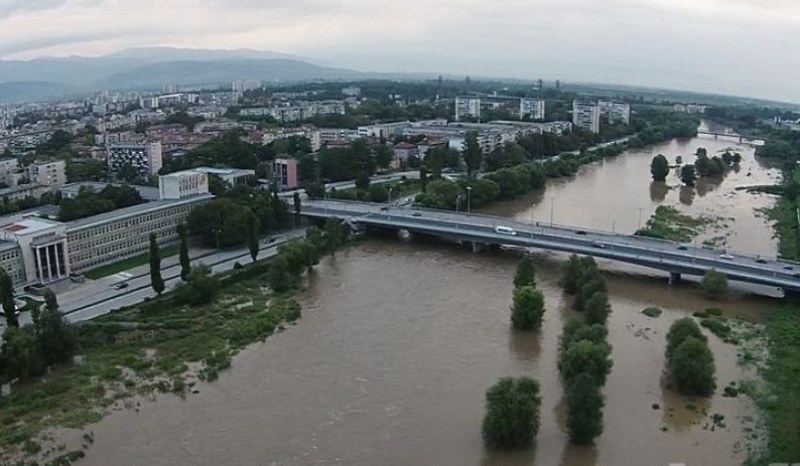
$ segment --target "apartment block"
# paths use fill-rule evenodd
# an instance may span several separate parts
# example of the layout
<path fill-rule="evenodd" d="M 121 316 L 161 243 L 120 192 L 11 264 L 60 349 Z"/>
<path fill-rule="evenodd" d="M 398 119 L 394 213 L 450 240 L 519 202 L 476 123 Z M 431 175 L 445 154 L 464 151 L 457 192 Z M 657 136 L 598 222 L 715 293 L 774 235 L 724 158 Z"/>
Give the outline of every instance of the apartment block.
<path fill-rule="evenodd" d="M 573 103 L 573 125 L 580 128 L 588 130 L 595 133 L 599 133 L 600 129 L 600 117 L 601 115 L 600 106 L 593 102 L 574 100 Z"/>
<path fill-rule="evenodd" d="M 28 176 L 30 183 L 45 186 L 52 192 L 58 191 L 66 182 L 66 174 L 65 170 L 66 166 L 65 161 L 59 160 L 58 161 L 40 162 L 35 162 L 27 167 Z"/>
<path fill-rule="evenodd" d="M 480 118 L 481 110 L 481 99 L 476 97 L 455 97 L 455 121 L 460 121 L 466 118 Z"/>
<path fill-rule="evenodd" d="M 137 144 L 109 144 L 107 150 L 107 161 L 109 172 L 112 177 L 118 176 L 121 170 L 126 167 L 132 167 L 139 177 L 144 179 L 151 175 L 157 174 L 162 166 L 162 149 L 160 141 L 151 143 Z"/>
<path fill-rule="evenodd" d="M 545 119 L 545 101 L 541 99 L 529 98 L 521 98 L 519 109 L 520 119 L 542 120 Z"/>
<path fill-rule="evenodd" d="M 601 112 L 601 116 L 605 118 L 610 123 L 619 123 L 629 125 L 630 123 L 631 109 L 629 104 L 605 101 L 598 102 Z"/>

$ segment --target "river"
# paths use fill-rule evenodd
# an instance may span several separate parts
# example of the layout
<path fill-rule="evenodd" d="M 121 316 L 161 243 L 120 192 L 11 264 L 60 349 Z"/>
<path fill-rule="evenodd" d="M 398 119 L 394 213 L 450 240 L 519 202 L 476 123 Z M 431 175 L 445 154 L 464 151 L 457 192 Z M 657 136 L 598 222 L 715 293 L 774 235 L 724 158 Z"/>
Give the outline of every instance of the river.
<path fill-rule="evenodd" d="M 242 352 L 216 382 L 199 386 L 199 392 L 184 399 L 167 395 L 136 410 L 118 410 L 94 426 L 95 441 L 81 465 L 252 465 L 553 465 L 725 465 L 741 463 L 746 455 L 745 429 L 758 414 L 750 399 L 714 397 L 704 401 L 690 401 L 665 388 L 663 381 L 665 334 L 672 320 L 713 305 L 691 287 L 670 288 L 660 276 L 612 273 L 607 276 L 613 312 L 608 324 L 615 363 L 605 388 L 604 431 L 593 447 L 575 447 L 567 441 L 561 383 L 556 364 L 558 340 L 565 319 L 573 314 L 557 283 L 562 256 L 537 253 L 538 285 L 545 295 L 547 311 L 540 333 L 516 333 L 509 326 L 509 306 L 516 256 L 505 251 L 474 254 L 445 244 L 378 238 L 323 260 L 300 295 L 304 314 L 298 325 Z M 730 192 L 738 184 L 763 184 L 777 175 L 753 159 L 752 149 L 738 148 L 745 159 L 738 174 L 733 172 L 715 187 L 683 203 L 678 189 L 650 198 L 649 163 L 653 153 L 689 158 L 698 145 L 708 148 L 709 154 L 732 144 L 702 137 L 625 154 L 581 169 L 574 179 L 549 183 L 544 193 L 494 207 L 496 212 L 523 218 L 549 218 L 552 195 L 555 222 L 609 229 L 614 216 L 616 231 L 633 231 L 637 226 L 640 206 L 645 218 L 660 203 L 674 204 L 685 212 L 730 216 L 727 230 L 738 230 L 726 238 L 730 248 L 766 254 L 775 251 L 771 232 L 751 209 L 770 205 L 769 197 Z M 479 436 L 486 389 L 500 376 L 527 375 L 536 378 L 542 386 L 541 426 L 534 449 L 511 454 L 486 451 Z M 753 376 L 737 364 L 735 347 L 708 336 L 716 359 L 718 392 L 730 382 Z M 746 293 L 718 304 L 728 314 L 759 318 L 759 310 L 772 306 L 772 299 Z M 710 430 L 708 415 L 723 413 L 727 427 Z M 658 318 L 648 318 L 639 312 L 654 303 L 666 311 Z"/>

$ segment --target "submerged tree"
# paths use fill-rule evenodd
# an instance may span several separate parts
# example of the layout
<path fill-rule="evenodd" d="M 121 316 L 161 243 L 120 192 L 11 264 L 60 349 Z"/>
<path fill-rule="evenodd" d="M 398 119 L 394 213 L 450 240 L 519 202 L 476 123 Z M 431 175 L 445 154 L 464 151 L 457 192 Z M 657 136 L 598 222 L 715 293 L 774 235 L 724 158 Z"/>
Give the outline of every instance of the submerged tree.
<path fill-rule="evenodd" d="M 514 290 L 513 295 L 512 314 L 511 318 L 514 328 L 521 330 L 529 330 L 538 329 L 541 325 L 543 315 L 545 311 L 543 294 L 531 286 L 522 286 Z"/>
<path fill-rule="evenodd" d="M 567 426 L 571 441 L 578 444 L 586 444 L 591 442 L 603 432 L 603 418 L 602 409 L 604 405 L 604 400 L 598 384 L 590 374 L 582 373 L 577 375 L 567 387 Z"/>
<path fill-rule="evenodd" d="M 538 431 L 539 425 L 539 413 L 541 401 L 539 385 L 537 381 L 527 377 L 512 378 L 507 377 L 499 379 L 486 393 L 486 412 L 482 427 L 482 435 L 487 446 L 500 449 L 513 449 L 527 447 L 531 445 Z"/>
<path fill-rule="evenodd" d="M 650 169 L 653 180 L 660 182 L 664 182 L 669 173 L 669 163 L 666 157 L 662 154 L 657 154 L 652 160 Z"/>
<path fill-rule="evenodd" d="M 532 260 L 530 256 L 526 255 L 519 261 L 514 279 L 514 287 L 517 288 L 524 286 L 536 286 L 535 275 L 535 268 Z"/>

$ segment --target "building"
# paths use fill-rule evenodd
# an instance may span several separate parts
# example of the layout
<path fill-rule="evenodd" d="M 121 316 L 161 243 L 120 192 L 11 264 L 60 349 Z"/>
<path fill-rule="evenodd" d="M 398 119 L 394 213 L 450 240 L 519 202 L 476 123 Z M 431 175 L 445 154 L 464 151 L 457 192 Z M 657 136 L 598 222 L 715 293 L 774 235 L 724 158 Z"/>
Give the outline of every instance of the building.
<path fill-rule="evenodd" d="M 0 253 L 10 257 L 1 261 L 5 266 L 7 261 L 15 262 L 20 267 L 12 272 L 6 269 L 15 279 L 15 284 L 36 283 L 49 283 L 67 277 L 71 271 L 67 247 L 66 224 L 31 216 L 0 227 L 0 238 L 6 242 L 15 243 L 17 252 L 13 253 L 5 248 L 0 248 L 4 252 Z"/>
<path fill-rule="evenodd" d="M 358 87 L 353 86 L 349 87 L 346 87 L 341 90 L 341 93 L 346 96 L 351 97 L 359 97 L 361 94 L 361 89 Z"/>
<path fill-rule="evenodd" d="M 309 119 L 317 115 L 332 114 L 339 114 L 344 115 L 346 110 L 345 102 L 337 100 L 329 101 L 299 102 L 289 105 L 280 105 L 268 107 L 244 108 L 240 110 L 240 116 L 249 117 L 270 117 L 280 122 L 291 122 Z"/>
<path fill-rule="evenodd" d="M 588 130 L 594 133 L 599 133 L 600 129 L 600 114 L 601 116 L 600 106 L 593 102 L 574 100 L 573 103 L 573 120 L 572 122 L 574 126 Z"/>
<path fill-rule="evenodd" d="M 162 150 L 160 141 L 151 143 L 137 144 L 109 144 L 107 150 L 107 161 L 109 172 L 112 177 L 118 176 L 122 170 L 130 166 L 140 178 L 144 179 L 151 175 L 156 175 L 162 166 Z"/>
<path fill-rule="evenodd" d="M 21 200 L 29 197 L 38 199 L 48 191 L 47 187 L 36 184 L 27 183 L 13 186 L 8 188 L 0 189 L 0 199 L 12 201 L 17 200 Z"/>
<path fill-rule="evenodd" d="M 418 150 L 417 145 L 402 141 L 394 145 L 393 149 L 394 155 L 391 165 L 394 169 L 405 167 L 409 158 L 418 155 Z"/>
<path fill-rule="evenodd" d="M 182 199 L 188 197 L 204 194 L 208 194 L 209 188 L 208 175 L 202 172 L 193 170 L 188 170 L 169 174 L 159 177 L 159 197 L 162 199 Z"/>
<path fill-rule="evenodd" d="M 28 177 L 30 183 L 45 186 L 52 192 L 58 191 L 66 183 L 65 162 L 61 160 L 56 161 L 42 162 L 35 162 L 27 167 Z"/>
<path fill-rule="evenodd" d="M 370 137 L 388 139 L 392 138 L 397 135 L 402 134 L 402 130 L 411 125 L 409 121 L 402 121 L 400 122 L 396 122 L 370 125 L 366 126 L 361 126 L 357 128 L 358 137 Z"/>
<path fill-rule="evenodd" d="M 471 97 L 455 97 L 455 121 L 460 121 L 465 118 L 480 118 L 481 102 L 481 98 Z"/>
<path fill-rule="evenodd" d="M 19 166 L 18 159 L 14 158 L 0 158 L 0 180 L 7 185 L 11 186 L 13 184 L 9 180 L 9 176 L 14 173 L 18 172 Z"/>
<path fill-rule="evenodd" d="M 529 98 L 521 98 L 519 109 L 520 119 L 541 120 L 545 120 L 545 101 L 541 99 Z"/>
<path fill-rule="evenodd" d="M 275 159 L 274 164 L 274 170 L 277 186 L 281 188 L 290 189 L 296 188 L 298 185 L 297 172 L 297 162 L 293 159 Z"/>
<path fill-rule="evenodd" d="M 27 282 L 24 272 L 26 272 L 22 262 L 21 250 L 16 242 L 3 240 L 0 243 L 0 265 L 6 272 L 11 279 L 14 288 L 24 286 Z"/>
<path fill-rule="evenodd" d="M 601 116 L 605 118 L 610 124 L 619 123 L 626 125 L 630 124 L 631 109 L 629 104 L 625 103 L 620 103 L 605 101 L 599 101 L 598 104 L 601 111 Z"/>
<path fill-rule="evenodd" d="M 248 169 L 224 168 L 198 167 L 191 170 L 195 172 L 204 174 L 208 176 L 213 175 L 218 177 L 231 186 L 244 185 L 248 185 L 255 181 L 256 178 L 254 170 Z"/>
<path fill-rule="evenodd" d="M 201 194 L 181 199 L 164 199 L 128 207 L 69 222 L 66 225 L 66 239 L 68 247 L 68 261 L 73 271 L 77 273 L 144 253 L 149 249 L 149 236 L 154 233 L 160 245 L 173 243 L 178 240 L 177 226 L 185 221 L 192 209 L 211 200 L 213 196 L 209 194 Z"/>

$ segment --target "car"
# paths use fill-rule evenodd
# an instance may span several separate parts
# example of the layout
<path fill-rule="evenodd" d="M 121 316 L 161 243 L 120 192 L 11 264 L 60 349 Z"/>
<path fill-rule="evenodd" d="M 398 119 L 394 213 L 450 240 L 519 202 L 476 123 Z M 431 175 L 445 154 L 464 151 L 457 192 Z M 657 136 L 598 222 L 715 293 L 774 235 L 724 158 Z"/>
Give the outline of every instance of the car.
<path fill-rule="evenodd" d="M 115 287 L 115 289 L 120 290 L 125 289 L 129 287 L 129 284 L 126 282 L 121 282 L 123 283 L 118 283 Z"/>
<path fill-rule="evenodd" d="M 414 212 L 413 211 L 412 216 L 417 217 L 421 217 L 421 213 L 419 212 Z"/>
<path fill-rule="evenodd" d="M 588 234 L 584 231 L 576 231 L 575 234 L 580 235 L 585 235 Z"/>
<path fill-rule="evenodd" d="M 719 256 L 719 258 L 725 260 L 734 260 L 734 256 L 731 255 L 727 253 L 724 253 Z"/>
<path fill-rule="evenodd" d="M 388 206 L 384 206 L 379 209 L 382 211 L 388 211 L 389 209 L 389 207 Z"/>
<path fill-rule="evenodd" d="M 766 264 L 767 262 L 768 261 L 762 258 L 758 258 L 754 261 L 760 264 Z"/>
<path fill-rule="evenodd" d="M 793 277 L 800 278 L 800 273 L 796 273 L 792 275 L 795 276 Z"/>
<path fill-rule="evenodd" d="M 604 249 L 605 247 L 606 246 L 602 243 L 596 242 L 592 244 L 592 247 L 597 248 Z"/>
<path fill-rule="evenodd" d="M 514 236 L 517 234 L 515 230 L 509 227 L 505 226 L 496 226 L 495 228 L 495 232 L 500 234 L 504 234 Z"/>
<path fill-rule="evenodd" d="M 679 250 L 684 251 L 688 250 L 688 247 L 684 245 L 681 245 L 677 246 L 678 251 Z"/>
<path fill-rule="evenodd" d="M 789 265 L 787 265 L 783 266 L 783 269 L 786 270 L 791 270 L 795 269 L 793 267 Z"/>

